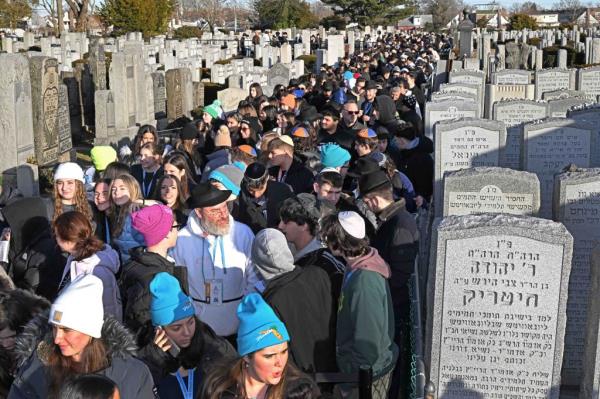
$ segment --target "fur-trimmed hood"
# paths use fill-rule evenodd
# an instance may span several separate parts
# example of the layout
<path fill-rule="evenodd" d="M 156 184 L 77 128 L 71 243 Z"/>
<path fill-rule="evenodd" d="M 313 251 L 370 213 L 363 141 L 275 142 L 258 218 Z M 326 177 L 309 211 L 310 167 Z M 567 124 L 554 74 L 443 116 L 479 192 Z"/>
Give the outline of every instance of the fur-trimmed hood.
<path fill-rule="evenodd" d="M 52 348 L 53 344 L 53 339 L 52 328 L 48 322 L 49 314 L 49 310 L 32 319 L 26 326 L 21 334 L 17 338 L 15 349 L 15 356 L 17 361 L 18 367 L 21 367 L 34 352 L 38 348 L 38 356 L 44 365 L 47 360 L 43 353 L 48 353 L 47 350 L 39 350 Z M 106 347 L 109 360 L 116 357 L 125 358 L 129 356 L 135 356 L 137 352 L 137 348 L 133 334 L 128 331 L 124 326 L 109 314 L 105 318 L 101 333 L 101 339 Z"/>

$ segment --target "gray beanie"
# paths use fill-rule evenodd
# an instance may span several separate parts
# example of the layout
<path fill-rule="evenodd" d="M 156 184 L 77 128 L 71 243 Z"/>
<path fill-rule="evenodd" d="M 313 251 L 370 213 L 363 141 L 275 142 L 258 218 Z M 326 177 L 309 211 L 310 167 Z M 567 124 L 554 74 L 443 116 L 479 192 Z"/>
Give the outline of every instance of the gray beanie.
<path fill-rule="evenodd" d="M 256 236 L 253 243 L 251 253 L 252 261 L 263 279 L 267 281 L 280 275 L 294 270 L 294 261 L 293 256 L 288 246 L 287 241 L 283 233 L 276 229 L 271 228 L 267 228 L 260 231 Z"/>

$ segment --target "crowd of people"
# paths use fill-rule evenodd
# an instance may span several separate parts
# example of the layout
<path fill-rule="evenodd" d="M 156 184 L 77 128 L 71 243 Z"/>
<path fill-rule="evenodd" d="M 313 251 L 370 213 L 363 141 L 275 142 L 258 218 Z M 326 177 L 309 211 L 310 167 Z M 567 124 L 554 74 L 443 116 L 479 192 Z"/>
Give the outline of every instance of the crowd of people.
<path fill-rule="evenodd" d="M 424 90 L 440 51 L 448 44 L 442 36 L 426 34 L 384 34 L 371 44 L 370 50 L 342 60 L 337 67 L 324 65 L 320 72 L 276 87 L 270 98 L 254 83 L 236 111 L 225 114 L 217 100 L 204 107 L 202 119 L 185 124 L 177 142 L 166 144 L 152 125 L 141 126 L 128 152 L 103 145 L 90 149 L 91 167 L 72 162 L 60 163 L 54 171 L 52 193 L 46 198 L 21 198 L 16 190 L 4 187 L 0 195 L 1 258 L 0 285 L 0 397 L 19 398 L 274 398 L 358 397 L 357 379 L 337 384 L 319 382 L 319 373 L 342 373 L 354 377 L 363 365 L 373 372 L 372 397 L 406 398 L 410 389 L 409 296 L 408 281 L 414 269 L 420 239 L 414 215 L 431 203 L 433 180 L 432 142 L 423 135 Z"/>

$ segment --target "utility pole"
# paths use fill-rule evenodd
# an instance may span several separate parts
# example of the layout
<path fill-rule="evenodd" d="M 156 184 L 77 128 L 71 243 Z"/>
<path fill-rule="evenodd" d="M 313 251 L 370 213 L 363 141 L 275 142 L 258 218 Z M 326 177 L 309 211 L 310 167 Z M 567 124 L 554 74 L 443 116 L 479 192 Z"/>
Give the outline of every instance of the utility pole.
<path fill-rule="evenodd" d="M 57 4 L 58 27 L 58 32 L 59 36 L 61 36 L 64 28 L 63 17 L 63 6 L 62 1 L 64 0 L 56 0 Z"/>

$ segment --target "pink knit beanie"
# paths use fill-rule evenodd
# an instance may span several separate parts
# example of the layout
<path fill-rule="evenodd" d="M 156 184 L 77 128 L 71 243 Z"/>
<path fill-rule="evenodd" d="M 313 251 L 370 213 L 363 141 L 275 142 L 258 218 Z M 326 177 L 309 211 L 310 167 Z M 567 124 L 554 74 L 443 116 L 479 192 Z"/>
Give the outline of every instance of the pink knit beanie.
<path fill-rule="evenodd" d="M 168 207 L 161 204 L 157 204 L 155 205 L 149 206 L 131 214 L 132 222 L 132 227 L 141 233 L 144 237 L 147 246 L 152 246 L 157 244 L 167 236 L 173 225 L 173 211 Z"/>

